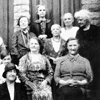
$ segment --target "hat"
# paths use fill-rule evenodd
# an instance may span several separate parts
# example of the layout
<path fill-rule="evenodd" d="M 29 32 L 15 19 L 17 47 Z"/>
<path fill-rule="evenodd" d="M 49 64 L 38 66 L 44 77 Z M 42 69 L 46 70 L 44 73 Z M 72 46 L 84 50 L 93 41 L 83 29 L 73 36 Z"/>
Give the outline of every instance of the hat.
<path fill-rule="evenodd" d="M 18 75 L 19 70 L 17 69 L 15 64 L 11 63 L 9 63 L 5 66 L 5 70 L 2 75 L 5 79 L 6 77 L 6 73 L 11 70 L 16 70 L 16 71 Z"/>

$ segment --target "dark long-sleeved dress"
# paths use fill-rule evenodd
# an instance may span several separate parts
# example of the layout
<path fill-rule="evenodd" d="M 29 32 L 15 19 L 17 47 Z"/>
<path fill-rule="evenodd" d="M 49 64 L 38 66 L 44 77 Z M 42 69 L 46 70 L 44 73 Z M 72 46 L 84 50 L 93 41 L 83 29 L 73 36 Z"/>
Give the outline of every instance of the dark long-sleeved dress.
<path fill-rule="evenodd" d="M 74 100 L 78 100 L 79 99 L 77 98 L 82 96 L 81 86 L 82 87 L 81 85 L 73 86 L 68 85 L 66 86 L 59 84 L 59 81 L 62 80 L 66 80 L 70 79 L 79 80 L 81 81 L 85 79 L 86 80 L 88 81 L 88 85 L 93 79 L 93 75 L 91 67 L 89 61 L 78 54 L 74 57 L 71 57 L 69 54 L 67 55 L 58 61 L 57 64 L 54 76 L 56 83 L 60 85 L 60 89 L 59 87 L 58 92 L 59 90 L 58 94 L 59 100 L 65 100 L 64 97 L 69 97 L 65 99 L 71 100 L 70 99 Z"/>
<path fill-rule="evenodd" d="M 26 88 L 20 83 L 15 83 L 14 88 L 15 88 L 14 95 L 14 100 L 27 100 L 26 92 Z M 6 81 L 5 83 L 1 84 L 0 85 L 0 100 L 11 100 L 9 92 Z"/>
<path fill-rule="evenodd" d="M 32 37 L 36 37 L 36 35 L 34 33 L 30 32 L 29 32 L 26 34 L 20 30 L 15 33 L 14 34 L 12 38 L 12 47 L 11 54 L 13 55 L 17 55 L 18 58 L 20 58 L 28 52 L 29 52 L 28 42 L 31 36 Z"/>
<path fill-rule="evenodd" d="M 59 49 L 60 50 L 56 51 L 55 50 L 53 46 L 52 38 L 48 38 L 50 39 L 47 39 L 44 45 L 43 54 L 48 57 L 52 66 L 52 68 L 55 72 L 56 63 L 54 63 L 52 59 L 49 58 L 52 57 L 56 59 L 57 57 L 61 57 L 63 54 L 63 52 L 65 48 L 65 41 L 62 39 L 61 38 Z M 55 83 L 54 78 L 53 79 L 51 83 L 53 84 L 51 84 L 53 95 L 53 99 L 56 100 L 55 92 L 56 92 L 57 87 Z"/>
<path fill-rule="evenodd" d="M 48 40 L 47 38 L 44 45 L 43 54 L 49 58 L 49 57 L 58 58 L 56 57 L 61 57 L 63 54 L 64 49 L 65 51 L 65 41 L 62 39 L 61 38 L 59 50 L 56 52 L 54 49 L 53 45 L 52 38 L 49 38 Z M 50 60 L 52 67 L 54 67 L 53 69 L 55 70 L 55 66 L 56 66 L 51 59 Z"/>
<path fill-rule="evenodd" d="M 94 79 L 92 83 L 90 88 L 91 88 L 92 91 L 95 96 L 94 97 L 95 99 L 98 98 L 98 100 L 100 99 L 100 27 L 94 25 L 90 25 L 90 28 L 89 29 L 84 31 L 82 28 L 79 29 L 76 35 L 76 37 L 79 41 L 80 43 L 79 54 L 86 58 L 90 61 L 94 76 Z"/>
<path fill-rule="evenodd" d="M 33 25 L 31 25 L 30 30 L 31 32 L 36 33 L 34 34 L 38 37 L 40 35 L 47 35 L 47 38 L 51 38 L 52 37 L 51 30 L 51 26 L 52 24 L 50 19 L 45 19 L 47 20 L 43 21 L 38 20 L 34 21 Z"/>
<path fill-rule="evenodd" d="M 30 38 L 31 37 L 35 37 L 37 36 L 33 33 L 28 31 L 28 33 L 24 33 L 24 32 L 20 30 L 16 32 L 15 32 L 12 38 L 12 46 L 11 50 L 12 60 L 13 63 L 18 64 L 19 63 L 19 59 L 24 55 L 29 52 L 28 42 Z"/>
<path fill-rule="evenodd" d="M 19 66 L 19 71 L 21 72 L 20 77 L 21 81 L 25 83 L 27 87 L 27 91 L 28 95 L 32 94 L 32 100 L 52 100 L 52 94 L 50 85 L 52 77 L 53 77 L 53 71 L 50 64 L 48 59 L 40 54 L 39 54 L 37 58 L 34 58 L 33 62 L 30 56 L 28 52 L 28 54 L 24 56 L 20 59 Z M 41 87 L 41 82 L 42 84 L 43 80 L 45 80 L 49 83 L 44 87 Z"/>

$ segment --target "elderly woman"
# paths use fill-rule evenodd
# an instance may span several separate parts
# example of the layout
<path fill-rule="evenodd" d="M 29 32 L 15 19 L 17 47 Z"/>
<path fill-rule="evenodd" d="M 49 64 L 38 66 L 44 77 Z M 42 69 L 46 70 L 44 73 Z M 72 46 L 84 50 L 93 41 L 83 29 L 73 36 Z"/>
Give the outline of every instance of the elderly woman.
<path fill-rule="evenodd" d="M 79 49 L 79 54 L 86 58 L 90 61 L 91 65 L 94 75 L 94 79 L 91 86 L 92 92 L 93 92 L 95 96 L 94 95 L 94 99 L 98 98 L 98 100 L 100 99 L 100 28 L 98 26 L 91 24 L 91 18 L 92 14 L 89 10 L 83 9 L 75 13 L 75 18 L 76 18 L 80 28 L 79 29 L 76 35 L 76 37 L 79 41 L 80 45 L 81 45 Z"/>
<path fill-rule="evenodd" d="M 59 89 L 57 91 L 57 96 L 59 99 L 57 100 L 82 100 L 83 95 L 83 91 L 81 90 L 84 90 L 87 85 L 93 80 L 93 77 L 91 67 L 89 61 L 85 58 L 84 58 L 78 54 L 79 44 L 77 39 L 73 38 L 69 38 L 67 41 L 67 45 L 66 45 L 68 50 L 68 54 L 62 58 L 57 62 L 57 64 L 54 76 L 56 83 L 59 84 Z"/>
<path fill-rule="evenodd" d="M 59 24 L 53 24 L 51 27 L 51 32 L 53 36 L 52 38 L 47 39 L 44 45 L 44 47 L 43 54 L 49 58 L 51 64 L 54 71 L 55 71 L 56 63 L 56 62 L 64 53 L 63 52 L 65 48 L 65 41 L 63 39 L 62 40 L 60 36 L 61 32 L 61 28 Z M 55 100 L 55 94 L 56 88 L 54 80 L 52 80 L 52 85 L 51 83 L 53 94 L 54 100 Z"/>
<path fill-rule="evenodd" d="M 62 18 L 64 25 L 64 26 L 61 30 L 61 38 L 65 40 L 66 41 L 69 39 L 67 38 L 74 37 L 75 39 L 77 31 L 79 29 L 77 26 L 73 26 L 74 19 L 72 14 L 70 13 L 65 13 Z"/>
<path fill-rule="evenodd" d="M 54 67 L 53 69 L 55 70 L 55 66 L 56 62 L 59 58 L 61 56 L 62 56 L 63 51 L 65 48 L 65 42 L 60 36 L 61 32 L 61 28 L 59 24 L 53 24 L 51 27 L 51 32 L 53 37 L 48 39 L 46 39 L 46 41 L 44 45 L 44 47 L 43 54 L 44 54 L 49 58 L 52 63 L 52 67 Z"/>
<path fill-rule="evenodd" d="M 19 30 L 15 33 L 14 34 L 12 40 L 12 48 L 11 52 L 12 58 L 12 62 L 18 64 L 20 58 L 28 52 L 29 52 L 28 42 L 30 38 L 31 37 L 35 37 L 35 34 L 31 32 L 30 32 L 29 28 L 29 24 L 30 24 L 29 20 L 27 16 L 20 16 L 18 20 L 18 25 L 20 29 L 21 30 Z"/>
<path fill-rule="evenodd" d="M 22 57 L 20 60 L 19 64 L 20 78 L 22 82 L 24 82 L 27 88 L 28 100 L 52 100 L 52 94 L 50 85 L 52 77 L 53 77 L 53 71 L 48 59 L 44 56 L 39 53 L 40 47 L 39 43 L 37 39 L 38 38 L 32 38 L 29 40 L 29 44 L 30 52 Z"/>

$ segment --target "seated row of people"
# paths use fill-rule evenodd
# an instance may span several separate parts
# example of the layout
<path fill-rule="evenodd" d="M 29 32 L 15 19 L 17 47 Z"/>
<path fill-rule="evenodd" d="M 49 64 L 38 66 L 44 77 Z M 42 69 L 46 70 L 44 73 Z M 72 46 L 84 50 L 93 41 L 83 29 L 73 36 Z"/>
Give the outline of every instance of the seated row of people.
<path fill-rule="evenodd" d="M 36 37 L 32 37 L 29 41 L 29 44 L 30 52 L 29 52 L 20 59 L 16 72 L 11 70 L 13 69 L 9 67 L 14 67 L 14 65 L 8 63 L 6 66 L 4 71 L 2 75 L 3 75 L 4 78 L 6 78 L 6 83 L 10 92 L 8 93 L 11 94 L 10 91 L 14 91 L 14 88 L 16 91 L 16 88 L 15 88 L 10 84 L 12 86 L 13 90 L 10 90 L 9 87 L 10 87 L 8 81 L 10 79 L 10 82 L 12 78 L 13 82 L 14 82 L 17 70 L 18 70 L 19 73 L 18 74 L 20 81 L 22 82 L 21 85 L 25 86 L 27 96 L 27 100 L 49 100 L 53 100 L 51 87 L 50 83 L 51 84 L 53 76 L 54 74 L 54 79 L 57 85 L 58 83 L 59 87 L 58 89 L 57 87 L 57 100 L 66 100 L 66 98 L 69 100 L 76 100 L 83 99 L 83 90 L 85 90 L 86 86 L 93 80 L 93 76 L 91 67 L 89 61 L 85 58 L 81 57 L 78 53 L 79 45 L 78 40 L 74 38 L 69 38 L 67 42 L 66 41 L 66 46 L 68 50 L 68 52 L 66 56 L 60 58 L 56 61 L 57 65 L 55 71 L 55 73 L 53 70 L 49 60 L 48 59 L 48 58 L 43 55 L 39 53 L 40 47 L 39 42 L 37 38 Z M 11 74 L 11 78 L 6 76 L 9 75 L 6 73 L 10 72 Z M 0 85 L 1 86 L 0 88 L 2 91 L 3 87 L 2 87 L 5 83 L 4 83 Z M 11 95 L 10 96 L 10 98 L 14 98 L 14 92 L 12 92 L 13 96 Z M 5 97 L 0 96 L 1 98 L 0 100 L 4 100 Z M 20 86 L 19 90 L 21 88 Z M 56 96 L 56 91 L 55 94 Z M 7 79 L 8 77 L 9 79 Z M 0 95 L 2 95 L 1 93 Z M 20 100 L 19 98 L 18 100 Z"/>

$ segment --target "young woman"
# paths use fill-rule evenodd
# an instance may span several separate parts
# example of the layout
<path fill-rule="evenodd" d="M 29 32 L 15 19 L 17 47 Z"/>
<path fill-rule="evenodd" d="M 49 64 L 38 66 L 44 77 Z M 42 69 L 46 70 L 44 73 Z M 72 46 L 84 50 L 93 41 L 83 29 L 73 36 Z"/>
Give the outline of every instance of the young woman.
<path fill-rule="evenodd" d="M 57 62 L 57 64 L 54 76 L 56 83 L 59 84 L 59 89 L 57 90 L 57 94 L 58 100 L 83 100 L 83 92 L 84 94 L 83 90 L 85 90 L 85 86 L 86 88 L 88 84 L 89 86 L 89 83 L 93 80 L 93 76 L 91 67 L 89 61 L 85 58 L 84 58 L 78 54 L 79 44 L 77 39 L 73 38 L 69 38 L 67 41 L 66 46 L 68 50 L 68 54 L 62 58 Z M 86 98 L 84 99 L 86 100 Z"/>
<path fill-rule="evenodd" d="M 12 58 L 10 53 L 7 49 L 1 52 L 1 58 L 0 71 L 0 84 L 1 84 L 5 82 L 5 78 L 2 77 L 2 75 L 4 71 L 5 67 L 7 64 L 12 62 Z M 17 76 L 16 82 L 20 82 Z"/>
<path fill-rule="evenodd" d="M 5 82 L 5 78 L 2 77 L 2 75 L 4 71 L 6 65 L 11 62 L 11 57 L 10 53 L 6 50 L 5 50 L 1 52 L 1 58 L 0 71 L 0 84 L 4 83 Z"/>
<path fill-rule="evenodd" d="M 51 20 L 46 18 L 46 7 L 43 5 L 38 5 L 37 7 L 37 11 L 38 19 L 32 24 L 34 25 L 32 25 L 30 30 L 35 33 L 38 38 L 43 40 L 44 39 L 53 37 L 52 36 L 50 28 L 51 30 L 51 24 L 52 26 Z"/>
<path fill-rule="evenodd" d="M 28 100 L 52 100 L 52 95 L 50 83 L 51 83 L 51 80 L 53 76 L 53 71 L 48 59 L 44 56 L 39 53 L 40 47 L 39 43 L 37 39 L 38 38 L 32 38 L 29 40 L 29 44 L 30 52 L 21 58 L 19 64 L 20 78 L 22 82 L 24 82 L 27 88 Z"/>
<path fill-rule="evenodd" d="M 12 48 L 11 52 L 12 58 L 12 62 L 18 64 L 19 63 L 19 59 L 24 55 L 29 52 L 28 42 L 30 38 L 31 37 L 35 37 L 35 34 L 31 32 L 30 33 L 29 26 L 30 23 L 28 18 L 26 17 L 28 16 L 20 16 L 18 20 L 18 25 L 20 29 L 20 30 L 16 32 L 13 36 L 12 41 Z"/>

